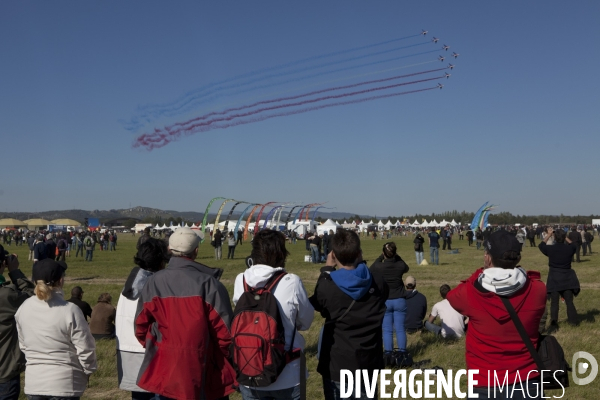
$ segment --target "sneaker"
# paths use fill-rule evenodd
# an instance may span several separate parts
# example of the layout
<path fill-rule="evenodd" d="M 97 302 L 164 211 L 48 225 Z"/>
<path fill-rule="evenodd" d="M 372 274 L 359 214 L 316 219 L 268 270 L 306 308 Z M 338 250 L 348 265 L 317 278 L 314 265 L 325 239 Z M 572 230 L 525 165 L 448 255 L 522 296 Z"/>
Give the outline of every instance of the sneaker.
<path fill-rule="evenodd" d="M 384 356 L 383 356 L 385 368 L 392 368 L 396 366 L 396 359 L 394 355 L 394 352 L 384 352 Z"/>
<path fill-rule="evenodd" d="M 414 363 L 412 356 L 407 352 L 396 352 L 396 365 L 400 368 L 407 368 L 411 367 Z"/>

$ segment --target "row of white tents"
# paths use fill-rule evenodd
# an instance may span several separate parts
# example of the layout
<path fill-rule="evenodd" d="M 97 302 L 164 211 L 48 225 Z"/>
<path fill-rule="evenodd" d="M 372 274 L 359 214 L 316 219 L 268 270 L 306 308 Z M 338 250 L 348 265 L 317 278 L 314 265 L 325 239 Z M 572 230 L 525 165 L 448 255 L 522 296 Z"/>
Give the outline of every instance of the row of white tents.
<path fill-rule="evenodd" d="M 317 232 L 320 233 L 331 230 L 335 231 L 339 228 L 353 229 L 358 227 L 359 231 L 367 231 L 369 227 L 376 225 L 379 230 L 388 230 L 402 226 L 419 227 L 444 227 L 448 225 L 454 226 L 461 225 L 454 220 L 448 222 L 445 219 L 438 223 L 435 219 L 429 222 L 425 219 L 420 223 L 416 220 L 411 224 L 402 224 L 399 220 L 394 223 L 390 221 L 384 223 L 380 220 L 376 223 L 372 220 L 368 222 L 364 221 L 357 225 L 357 223 L 345 221 L 342 223 L 328 219 L 327 221 L 317 226 Z M 167 226 L 166 224 L 153 226 L 150 224 L 139 224 L 133 229 L 140 231 L 147 227 L 157 230 L 175 229 L 180 226 Z M 217 228 L 224 230 L 226 224 L 228 230 L 234 230 L 237 224 L 238 220 L 220 221 Z M 186 223 L 185 225 L 179 225 L 195 229 L 201 229 L 200 225 Z M 207 224 L 205 228 L 211 231 L 215 229 L 215 224 Z M 245 229 L 246 224 L 244 221 L 240 221 L 239 229 Z M 287 228 L 292 230 L 299 221 L 294 225 L 289 221 Z M 260 220 L 258 225 L 261 229 L 264 226 L 265 220 Z M 249 230 L 254 230 L 255 222 L 250 222 Z M 267 221 L 267 228 L 274 228 L 271 221 Z M 278 228 L 285 229 L 283 221 Z M 314 221 L 308 221 L 309 224 Z"/>

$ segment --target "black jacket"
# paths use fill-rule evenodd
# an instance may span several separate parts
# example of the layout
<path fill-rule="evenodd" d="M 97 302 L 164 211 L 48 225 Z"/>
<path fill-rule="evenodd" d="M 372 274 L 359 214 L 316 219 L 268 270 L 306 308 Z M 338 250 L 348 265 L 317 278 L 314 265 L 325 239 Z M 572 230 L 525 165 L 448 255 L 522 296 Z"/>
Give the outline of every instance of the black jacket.
<path fill-rule="evenodd" d="M 411 291 L 407 289 L 406 294 L 406 300 L 407 308 L 404 325 L 406 330 L 418 330 L 423 328 L 423 321 L 427 312 L 427 298 L 415 289 Z"/>
<path fill-rule="evenodd" d="M 395 259 L 385 259 L 381 256 L 371 265 L 370 269 L 373 275 L 380 275 L 389 287 L 389 294 L 388 299 L 404 298 L 406 294 L 403 278 L 403 274 L 409 271 L 408 265 L 404 262 L 400 256 L 396 254 Z"/>
<path fill-rule="evenodd" d="M 20 270 L 16 270 L 8 273 L 12 283 L 6 282 L 0 286 L 0 383 L 4 383 L 16 376 L 25 369 L 25 358 L 19 347 L 18 336 L 15 319 L 14 317 L 20 305 L 32 295 L 35 285 L 25 277 L 25 276 Z"/>
<path fill-rule="evenodd" d="M 546 285 L 548 293 L 557 292 L 565 290 L 572 290 L 576 296 L 580 290 L 580 285 L 576 273 L 571 267 L 571 263 L 573 256 L 576 252 L 576 248 L 574 244 L 559 243 L 549 246 L 545 242 L 541 242 L 538 246 L 541 252 L 549 258 L 549 271 Z"/>
<path fill-rule="evenodd" d="M 78 306 L 81 310 L 83 314 L 86 319 L 91 318 L 92 310 L 91 306 L 86 302 L 78 298 L 71 297 L 71 298 L 67 300 L 67 301 L 72 303 Z"/>
<path fill-rule="evenodd" d="M 424 250 L 423 245 L 425 241 L 425 240 L 419 233 L 412 242 L 415 244 L 414 249 L 417 252 L 423 252 Z"/>
<path fill-rule="evenodd" d="M 322 337 L 320 357 L 317 370 L 324 378 L 340 382 L 340 369 L 348 369 L 353 371 L 357 369 L 364 369 L 371 371 L 383 368 L 382 323 L 386 308 L 385 303 L 388 296 L 389 289 L 381 276 L 373 275 L 370 289 L 363 297 L 356 301 L 350 310 L 340 321 L 335 321 L 345 313 L 353 301 L 351 297 L 343 292 L 330 277 L 329 273 L 336 270 L 332 267 L 323 267 L 315 289 L 314 295 L 309 299 L 314 308 L 326 319 Z"/>

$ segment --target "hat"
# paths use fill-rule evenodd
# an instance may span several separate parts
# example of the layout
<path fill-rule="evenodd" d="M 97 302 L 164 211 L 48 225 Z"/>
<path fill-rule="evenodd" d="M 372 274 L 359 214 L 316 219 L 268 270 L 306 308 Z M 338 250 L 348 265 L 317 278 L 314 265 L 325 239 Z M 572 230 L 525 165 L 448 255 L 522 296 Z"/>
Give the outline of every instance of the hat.
<path fill-rule="evenodd" d="M 414 286 L 416 285 L 416 280 L 415 278 L 411 276 L 407 276 L 405 280 L 405 285 L 409 285 L 410 284 Z"/>
<path fill-rule="evenodd" d="M 484 248 L 494 259 L 504 259 L 511 260 L 512 258 L 504 256 L 506 252 L 515 252 L 520 256 L 521 249 L 521 245 L 514 235 L 504 230 L 500 230 L 490 234 L 489 238 L 484 243 Z"/>
<path fill-rule="evenodd" d="M 63 275 L 67 267 L 66 263 L 62 262 L 57 262 L 48 258 L 37 262 L 33 265 L 32 270 L 32 279 L 35 283 L 40 280 L 44 281 L 47 284 L 56 284 L 60 279 Z"/>
<path fill-rule="evenodd" d="M 169 245 L 170 249 L 185 254 L 191 253 L 195 248 L 197 248 L 200 242 L 200 238 L 195 231 L 187 227 L 181 227 L 172 234 L 169 239 Z"/>

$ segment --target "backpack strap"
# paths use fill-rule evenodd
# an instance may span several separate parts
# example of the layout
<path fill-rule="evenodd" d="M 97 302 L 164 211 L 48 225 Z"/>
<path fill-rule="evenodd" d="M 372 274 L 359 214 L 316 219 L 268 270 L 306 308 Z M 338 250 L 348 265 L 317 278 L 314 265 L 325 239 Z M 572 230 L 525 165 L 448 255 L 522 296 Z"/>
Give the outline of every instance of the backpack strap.
<path fill-rule="evenodd" d="M 533 359 L 540 371 L 545 369 L 543 362 L 537 351 L 535 349 L 532 342 L 529 337 L 516 312 L 509 300 L 505 297 L 500 297 L 509 313 L 512 320 L 517 330 L 528 350 Z"/>
<path fill-rule="evenodd" d="M 258 288 L 254 288 L 249 286 L 246 281 L 244 275 L 243 277 L 244 292 L 259 292 L 260 295 L 265 291 L 273 292 L 271 291 L 277 284 L 281 279 L 281 278 L 288 273 L 284 271 L 279 271 L 273 275 L 266 283 L 264 287 Z"/>

